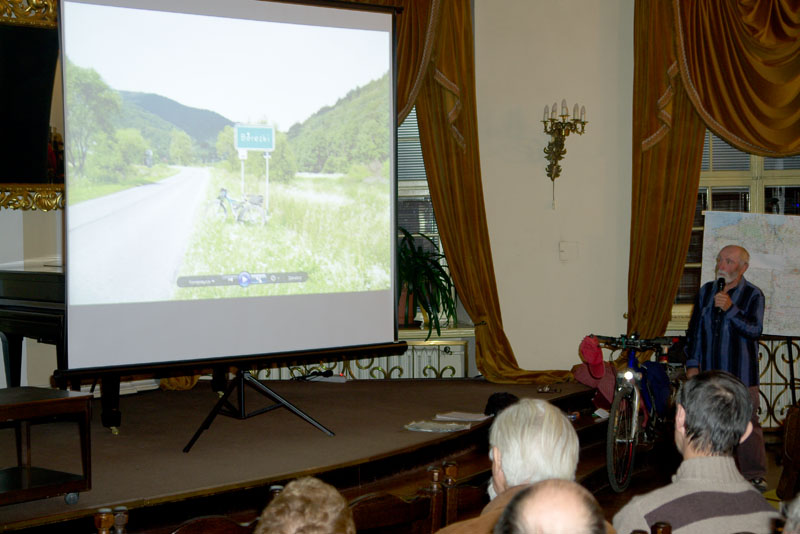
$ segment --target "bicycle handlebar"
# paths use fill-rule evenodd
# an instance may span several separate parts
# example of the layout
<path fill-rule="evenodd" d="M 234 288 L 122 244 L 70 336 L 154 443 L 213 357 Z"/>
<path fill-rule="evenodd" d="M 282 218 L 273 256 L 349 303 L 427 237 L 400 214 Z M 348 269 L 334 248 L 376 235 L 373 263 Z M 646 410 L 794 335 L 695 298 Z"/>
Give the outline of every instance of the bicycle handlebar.
<path fill-rule="evenodd" d="M 665 346 L 669 347 L 676 342 L 676 337 L 659 337 L 648 339 L 641 339 L 635 336 L 629 336 L 623 335 L 616 337 L 603 336 L 592 334 L 600 342 L 615 348 L 626 349 L 632 349 L 638 351 L 654 350 L 659 351 Z"/>

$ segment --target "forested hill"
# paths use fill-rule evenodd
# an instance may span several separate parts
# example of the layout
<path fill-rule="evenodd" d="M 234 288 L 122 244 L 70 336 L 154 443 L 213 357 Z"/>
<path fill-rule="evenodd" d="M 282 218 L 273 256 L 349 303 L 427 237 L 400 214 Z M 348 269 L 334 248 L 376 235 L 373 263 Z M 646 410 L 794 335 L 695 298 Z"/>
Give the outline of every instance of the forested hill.
<path fill-rule="evenodd" d="M 225 126 L 233 125 L 232 121 L 215 112 L 189 107 L 168 98 L 155 94 L 123 91 L 119 92 L 125 104 L 131 104 L 140 109 L 152 114 L 182 130 L 199 143 L 207 143 L 213 146 L 219 133 Z"/>
<path fill-rule="evenodd" d="M 377 170 L 388 161 L 391 143 L 387 133 L 391 125 L 388 74 L 361 87 L 352 90 L 332 106 L 321 108 L 304 122 L 293 125 L 287 134 L 286 142 L 296 164 L 296 171 L 315 172 L 347 173 L 355 163 Z M 234 122 L 215 112 L 190 107 L 157 94 L 123 91 L 118 91 L 122 101 L 121 114 L 114 120 L 117 128 L 134 128 L 141 133 L 157 160 L 168 160 L 173 130 L 183 131 L 193 140 L 196 161 L 217 161 L 216 144 L 220 132 L 227 126 L 233 126 Z M 282 142 L 278 135 L 278 145 Z"/>
<path fill-rule="evenodd" d="M 288 132 L 288 141 L 296 160 L 298 171 L 315 172 L 347 172 L 352 163 L 381 164 L 389 159 L 390 141 L 386 133 L 391 123 L 390 106 L 386 96 L 389 92 L 389 80 L 387 74 L 382 77 L 350 92 L 333 106 L 322 108 L 303 123 L 292 126 Z"/>

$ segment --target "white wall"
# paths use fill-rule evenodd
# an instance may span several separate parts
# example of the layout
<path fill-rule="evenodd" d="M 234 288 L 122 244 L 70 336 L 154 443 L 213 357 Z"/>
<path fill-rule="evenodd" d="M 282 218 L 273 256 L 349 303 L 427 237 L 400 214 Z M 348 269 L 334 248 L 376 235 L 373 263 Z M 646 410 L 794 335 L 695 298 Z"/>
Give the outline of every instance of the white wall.
<path fill-rule="evenodd" d="M 630 212 L 632 91 L 633 69 L 633 0 L 475 0 L 476 86 L 483 183 L 489 229 L 504 326 L 520 366 L 529 369 L 567 369 L 579 362 L 578 345 L 585 334 L 617 335 L 625 331 Z M 545 172 L 544 148 L 549 140 L 541 123 L 544 106 L 566 98 L 571 113 L 575 101 L 586 106 L 588 122 L 584 136 L 568 136 L 561 176 L 555 183 L 556 208 L 552 208 L 552 184 Z M 576 256 L 568 261 L 559 260 L 559 242 L 571 243 Z"/>

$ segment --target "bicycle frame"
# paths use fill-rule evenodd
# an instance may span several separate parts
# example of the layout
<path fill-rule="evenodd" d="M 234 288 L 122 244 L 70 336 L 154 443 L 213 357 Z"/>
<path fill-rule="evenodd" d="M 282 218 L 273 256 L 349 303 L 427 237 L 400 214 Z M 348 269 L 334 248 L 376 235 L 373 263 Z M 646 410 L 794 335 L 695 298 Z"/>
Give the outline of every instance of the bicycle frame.
<path fill-rule="evenodd" d="M 633 471 L 636 446 L 641 442 L 648 441 L 649 432 L 654 429 L 660 419 L 652 391 L 640 370 L 636 356 L 637 352 L 652 350 L 660 351 L 663 346 L 670 343 L 670 338 L 640 339 L 634 335 L 630 337 L 624 335 L 617 338 L 596 336 L 599 341 L 627 352 L 627 366 L 616 373 L 614 397 L 609 414 L 606 444 L 606 465 L 609 482 L 612 489 L 617 492 L 621 492 L 628 488 Z M 643 397 L 642 388 L 646 388 L 647 398 Z"/>
<path fill-rule="evenodd" d="M 628 349 L 628 364 L 627 368 L 618 372 L 616 378 L 616 386 L 615 395 L 619 393 L 627 394 L 632 389 L 633 397 L 634 414 L 638 414 L 641 403 L 641 394 L 640 390 L 641 378 L 641 373 L 635 370 L 635 355 L 636 351 L 633 349 Z M 634 415 L 634 420 L 631 426 L 629 439 L 635 443 L 638 442 L 637 437 L 639 430 L 638 417 Z"/>
<path fill-rule="evenodd" d="M 224 213 L 224 218 L 227 219 L 229 213 L 236 222 L 244 222 L 248 214 L 253 210 L 259 210 L 259 202 L 263 205 L 263 197 L 250 195 L 247 199 L 239 200 L 235 199 L 230 196 L 225 188 L 221 188 L 217 199 Z M 258 216 L 263 216 L 262 211 L 258 211 Z M 259 200 L 254 202 L 253 198 Z"/>

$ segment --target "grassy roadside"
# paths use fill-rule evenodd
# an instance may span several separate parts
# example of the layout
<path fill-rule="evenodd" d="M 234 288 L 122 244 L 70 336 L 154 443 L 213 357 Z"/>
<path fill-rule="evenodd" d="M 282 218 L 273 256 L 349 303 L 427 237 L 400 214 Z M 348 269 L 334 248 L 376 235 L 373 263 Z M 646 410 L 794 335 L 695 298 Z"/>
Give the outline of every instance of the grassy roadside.
<path fill-rule="evenodd" d="M 68 190 L 67 201 L 69 205 L 74 205 L 84 201 L 102 197 L 124 190 L 143 185 L 147 185 L 159 182 L 178 173 L 178 169 L 162 164 L 153 167 L 137 166 L 137 169 L 140 174 L 135 178 L 119 183 L 95 184 L 82 183 L 68 185 Z"/>
<path fill-rule="evenodd" d="M 308 274 L 308 281 L 299 283 L 251 285 L 247 287 L 230 286 L 177 289 L 176 299 L 233 298 L 243 296 L 283 295 L 328 292 L 359 291 L 390 288 L 390 267 L 391 249 L 387 239 L 391 232 L 388 184 L 381 180 L 343 177 L 334 179 L 294 178 L 290 183 L 271 183 L 269 194 L 269 218 L 266 224 L 238 222 L 232 216 L 222 219 L 200 208 L 194 226 L 195 230 L 179 273 L 183 276 L 195 275 L 253 273 L 284 273 L 303 272 Z M 241 180 L 236 174 L 213 168 L 206 196 L 208 204 L 212 208 L 220 188 L 226 188 L 232 198 L 241 199 Z M 245 185 L 245 193 L 263 194 L 264 182 L 254 181 Z"/>

